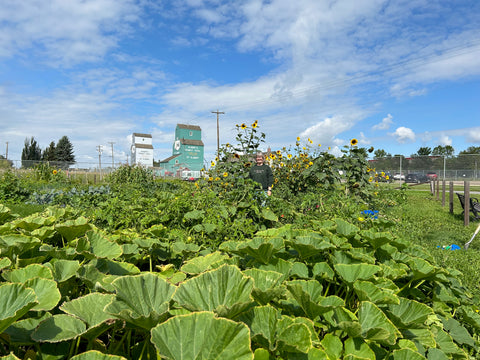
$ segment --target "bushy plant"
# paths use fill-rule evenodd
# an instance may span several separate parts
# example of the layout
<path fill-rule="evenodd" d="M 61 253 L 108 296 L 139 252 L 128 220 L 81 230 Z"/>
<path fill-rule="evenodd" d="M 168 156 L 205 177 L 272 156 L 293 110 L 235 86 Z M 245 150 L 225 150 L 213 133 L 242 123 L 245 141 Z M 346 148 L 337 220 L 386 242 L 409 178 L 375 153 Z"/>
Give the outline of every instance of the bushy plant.
<path fill-rule="evenodd" d="M 152 185 L 154 182 L 153 174 L 152 171 L 144 167 L 136 165 L 123 165 L 117 169 L 106 177 L 106 181 L 114 185 L 132 184 L 145 186 L 146 185 Z"/>
<path fill-rule="evenodd" d="M 6 170 L 8 171 L 3 172 L 0 178 L 0 201 L 19 202 L 24 201 L 30 194 L 29 190 L 23 185 L 22 180 L 17 177 L 11 170 Z"/>

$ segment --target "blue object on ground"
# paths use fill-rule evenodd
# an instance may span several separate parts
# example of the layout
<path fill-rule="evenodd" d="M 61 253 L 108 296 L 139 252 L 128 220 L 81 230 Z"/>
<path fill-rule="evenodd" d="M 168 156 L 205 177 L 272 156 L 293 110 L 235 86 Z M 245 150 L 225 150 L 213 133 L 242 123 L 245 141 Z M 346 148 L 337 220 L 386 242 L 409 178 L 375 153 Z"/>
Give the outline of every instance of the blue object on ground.
<path fill-rule="evenodd" d="M 460 250 L 461 248 L 461 247 L 455 244 L 451 244 L 453 245 L 444 246 L 446 245 L 442 246 L 437 246 L 437 248 L 441 248 L 443 250 Z"/>

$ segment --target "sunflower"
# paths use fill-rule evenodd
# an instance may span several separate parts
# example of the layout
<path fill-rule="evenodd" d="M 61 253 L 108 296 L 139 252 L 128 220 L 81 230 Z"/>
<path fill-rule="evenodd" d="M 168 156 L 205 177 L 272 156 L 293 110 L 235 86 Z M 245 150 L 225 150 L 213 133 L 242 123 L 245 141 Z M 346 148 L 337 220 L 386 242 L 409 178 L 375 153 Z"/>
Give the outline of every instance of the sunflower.
<path fill-rule="evenodd" d="M 52 172 L 54 176 L 55 175 L 57 174 L 57 170 L 53 170 Z"/>
<path fill-rule="evenodd" d="M 356 146 L 358 144 L 358 140 L 354 138 L 350 140 L 350 145 L 352 146 Z"/>
<path fill-rule="evenodd" d="M 244 124 L 246 123 L 242 123 L 240 127 L 242 128 L 240 129 L 244 129 L 243 130 L 247 128 L 248 127 Z"/>
<path fill-rule="evenodd" d="M 235 152 L 233 156 L 235 157 L 233 158 L 239 159 L 240 157 L 240 155 L 236 153 Z"/>
<path fill-rule="evenodd" d="M 273 161 L 276 157 L 275 154 L 271 153 L 270 156 L 270 157 Z"/>
<path fill-rule="evenodd" d="M 223 174 L 223 177 L 227 177 L 228 175 L 227 171 L 226 173 L 225 171 Z"/>
<path fill-rule="evenodd" d="M 214 178 L 210 177 L 209 176 L 208 181 L 213 181 L 213 179 Z"/>
<path fill-rule="evenodd" d="M 372 153 L 374 151 L 374 147 L 372 145 L 368 150 L 369 153 Z"/>
<path fill-rule="evenodd" d="M 221 179 L 217 176 L 215 179 L 215 181 L 219 181 Z"/>
<path fill-rule="evenodd" d="M 290 159 L 292 158 L 292 154 L 288 154 L 287 156 L 289 160 Z"/>
<path fill-rule="evenodd" d="M 300 137 L 297 137 L 296 140 L 299 141 L 300 141 Z"/>
<path fill-rule="evenodd" d="M 253 127 L 251 128 L 256 128 L 258 125 L 258 120 L 254 120 L 256 121 L 251 125 Z"/>
<path fill-rule="evenodd" d="M 244 167 L 250 167 L 251 165 L 251 163 L 250 162 L 246 162 L 244 165 Z"/>
<path fill-rule="evenodd" d="M 213 160 L 211 163 L 211 167 L 214 167 L 215 166 L 215 162 Z"/>
<path fill-rule="evenodd" d="M 282 153 L 280 152 L 282 151 L 278 150 L 275 152 L 279 155 Z"/>

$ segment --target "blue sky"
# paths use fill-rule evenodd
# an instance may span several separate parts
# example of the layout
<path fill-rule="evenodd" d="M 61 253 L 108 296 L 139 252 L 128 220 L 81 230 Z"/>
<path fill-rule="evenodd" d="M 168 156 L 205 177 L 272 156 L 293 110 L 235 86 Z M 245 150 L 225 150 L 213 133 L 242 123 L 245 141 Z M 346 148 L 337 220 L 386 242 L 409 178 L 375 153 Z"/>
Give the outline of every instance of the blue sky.
<path fill-rule="evenodd" d="M 297 136 L 314 141 L 336 153 L 353 138 L 359 139 L 361 146 L 384 149 L 388 153 L 410 155 L 423 146 L 451 145 L 458 152 L 472 146 L 480 146 L 480 2 L 476 0 L 230 0 L 49 0 L 2 0 L 0 7 L 0 154 L 5 154 L 8 141 L 8 159 L 20 160 L 25 138 L 34 136 L 42 149 L 66 135 L 72 141 L 77 162 L 86 164 L 98 162 L 97 146 L 102 144 L 104 162 L 111 161 L 111 141 L 114 145 L 114 160 L 126 162 L 130 147 L 130 135 L 135 132 L 152 134 L 156 161 L 171 155 L 176 123 L 199 125 L 202 129 L 206 162 L 214 156 L 217 142 L 215 109 L 225 112 L 220 118 L 220 143 L 234 142 L 236 124 L 258 120 L 260 128 L 266 135 L 265 147 L 275 149 L 294 144 Z"/>

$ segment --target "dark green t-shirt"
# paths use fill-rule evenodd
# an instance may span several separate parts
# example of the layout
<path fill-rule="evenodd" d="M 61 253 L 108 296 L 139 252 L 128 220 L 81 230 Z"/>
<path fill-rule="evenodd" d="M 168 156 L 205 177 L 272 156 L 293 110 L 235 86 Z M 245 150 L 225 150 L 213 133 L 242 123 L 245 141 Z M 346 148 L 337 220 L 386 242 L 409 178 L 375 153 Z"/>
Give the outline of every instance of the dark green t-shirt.
<path fill-rule="evenodd" d="M 273 183 L 273 174 L 271 169 L 268 165 L 264 164 L 260 166 L 256 165 L 252 166 L 249 172 L 249 177 L 254 181 L 262 185 L 262 190 L 267 190 Z"/>

